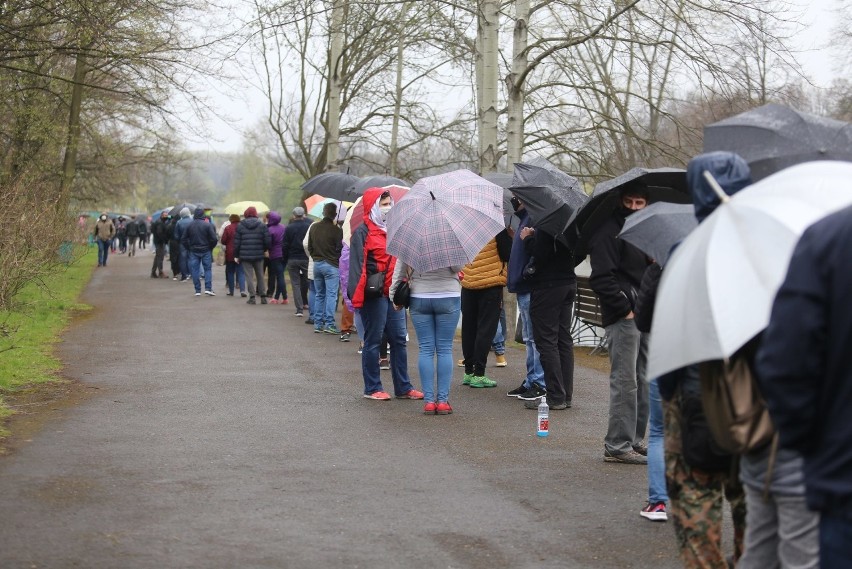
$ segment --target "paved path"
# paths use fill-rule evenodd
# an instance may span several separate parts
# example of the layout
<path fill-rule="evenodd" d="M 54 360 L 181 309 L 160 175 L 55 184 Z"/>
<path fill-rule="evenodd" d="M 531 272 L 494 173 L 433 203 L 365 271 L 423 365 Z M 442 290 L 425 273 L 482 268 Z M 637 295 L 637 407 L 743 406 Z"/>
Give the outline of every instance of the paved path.
<path fill-rule="evenodd" d="M 447 417 L 423 416 L 420 402 L 397 400 L 386 403 L 363 400 L 357 344 L 311 333 L 289 306 L 247 306 L 242 299 L 224 296 L 224 269 L 214 267 L 217 298 L 194 298 L 191 284 L 149 279 L 151 255 L 143 251 L 135 258 L 112 256 L 108 268 L 97 270 L 83 298 L 96 309 L 71 327 L 59 349 L 69 377 L 83 381 L 96 395 L 60 414 L 0 465 L 0 568 L 402 567 L 407 568 L 678 567 L 671 524 L 651 524 L 637 515 L 647 495 L 645 468 L 602 463 L 608 387 L 605 375 L 578 366 L 574 409 L 552 413 L 551 436 L 541 440 L 534 435 L 535 414 L 504 394 L 524 375 L 522 351 L 509 350 L 509 367 L 488 369 L 500 386 L 486 391 L 460 387 L 460 369 L 450 397 L 456 412 Z M 412 335 L 409 366 L 416 376 L 416 343 Z"/>

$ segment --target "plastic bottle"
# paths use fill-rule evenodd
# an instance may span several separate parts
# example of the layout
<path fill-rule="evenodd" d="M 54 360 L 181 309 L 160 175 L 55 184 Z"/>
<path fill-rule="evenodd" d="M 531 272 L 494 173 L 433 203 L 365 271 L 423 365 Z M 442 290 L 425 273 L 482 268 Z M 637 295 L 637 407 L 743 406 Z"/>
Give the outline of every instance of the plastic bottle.
<path fill-rule="evenodd" d="M 549 407 L 546 401 L 546 397 L 542 397 L 538 409 L 537 435 L 540 437 L 546 437 L 549 433 Z"/>

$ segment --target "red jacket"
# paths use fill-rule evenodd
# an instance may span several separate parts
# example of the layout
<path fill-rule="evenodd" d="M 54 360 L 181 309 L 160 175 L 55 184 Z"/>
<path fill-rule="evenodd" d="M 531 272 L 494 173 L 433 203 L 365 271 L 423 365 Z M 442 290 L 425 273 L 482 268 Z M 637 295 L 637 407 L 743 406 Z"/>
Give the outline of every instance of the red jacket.
<path fill-rule="evenodd" d="M 238 223 L 232 223 L 227 226 L 223 232 L 221 239 L 221 243 L 225 246 L 225 254 L 226 262 L 234 262 L 235 257 L 233 244 Z"/>
<path fill-rule="evenodd" d="M 364 246 L 362 272 L 351 301 L 354 308 L 361 308 L 364 303 L 364 292 L 367 276 L 379 272 L 385 272 L 384 296 L 389 296 L 389 290 L 396 262 L 396 258 L 388 254 L 386 250 L 387 234 L 371 220 L 370 214 L 375 204 L 385 190 L 378 188 L 369 188 L 363 195 L 362 201 L 364 210 L 364 222 L 368 230 L 368 234 Z"/>

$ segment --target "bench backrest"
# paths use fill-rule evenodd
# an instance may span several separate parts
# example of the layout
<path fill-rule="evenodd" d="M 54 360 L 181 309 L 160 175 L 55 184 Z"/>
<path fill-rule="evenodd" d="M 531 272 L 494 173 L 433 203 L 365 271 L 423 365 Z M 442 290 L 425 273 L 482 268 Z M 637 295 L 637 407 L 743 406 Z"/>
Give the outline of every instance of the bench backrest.
<path fill-rule="evenodd" d="M 589 285 L 589 277 L 583 276 L 577 276 L 577 293 L 575 309 L 576 316 L 583 322 L 597 326 L 602 326 L 602 321 L 601 308 L 599 299 Z"/>

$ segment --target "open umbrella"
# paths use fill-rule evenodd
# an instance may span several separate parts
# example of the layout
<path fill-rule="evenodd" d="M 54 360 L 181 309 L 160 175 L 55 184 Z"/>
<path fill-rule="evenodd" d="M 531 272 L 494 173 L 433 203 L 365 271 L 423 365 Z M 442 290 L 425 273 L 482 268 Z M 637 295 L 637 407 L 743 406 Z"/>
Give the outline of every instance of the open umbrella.
<path fill-rule="evenodd" d="M 392 207 L 387 220 L 387 250 L 418 272 L 425 272 L 441 268 L 465 265 L 475 258 L 485 244 L 504 228 L 502 209 L 502 188 L 467 170 L 458 170 L 444 174 L 423 178 L 414 185 L 405 197 Z"/>
<path fill-rule="evenodd" d="M 269 212 L 270 208 L 262 201 L 242 201 L 238 202 L 232 203 L 225 207 L 224 212 L 229 215 L 233 215 L 234 214 L 242 216 L 248 207 L 255 207 L 259 215 Z"/>
<path fill-rule="evenodd" d="M 356 200 L 350 209 L 351 215 L 348 215 L 351 231 L 353 231 L 364 222 L 364 216 L 363 205 L 360 200 Z M 398 203 L 408 193 L 409 188 L 405 186 L 389 185 L 391 186 L 382 186 L 382 188 L 388 190 L 394 203 Z"/>
<path fill-rule="evenodd" d="M 584 260 L 587 254 L 588 241 L 595 231 L 612 213 L 615 209 L 621 206 L 620 188 L 629 185 L 641 188 L 648 192 L 650 203 L 661 201 L 676 203 L 692 203 L 688 189 L 685 170 L 672 168 L 658 168 L 654 169 L 634 168 L 624 174 L 610 180 L 600 183 L 595 187 L 590 200 L 573 215 L 564 230 L 570 242 L 574 241 L 575 264 L 578 264 Z"/>
<path fill-rule="evenodd" d="M 308 215 L 319 218 L 323 218 L 323 210 L 326 204 L 333 203 L 337 206 L 337 211 L 336 220 L 342 220 L 345 218 L 347 211 L 353 204 L 352 202 L 338 200 L 315 195 L 305 201 L 307 207 L 308 205 Z M 308 204 L 309 199 L 313 203 Z M 318 200 L 314 200 L 314 198 L 321 198 Z"/>
<path fill-rule="evenodd" d="M 180 204 L 179 204 L 169 208 L 169 216 L 174 217 L 178 217 L 181 210 L 185 207 L 189 209 L 192 214 L 197 206 L 194 204 L 185 202 Z"/>
<path fill-rule="evenodd" d="M 698 362 L 729 357 L 765 328 L 768 323 L 774 297 L 786 273 L 794 246 L 806 228 L 823 217 L 852 204 L 852 163 L 820 161 L 790 167 L 742 190 L 725 201 L 675 249 L 663 273 L 657 296 L 650 342 L 648 374 L 652 377 Z"/>
<path fill-rule="evenodd" d="M 358 195 L 353 196 L 351 189 L 359 179 L 357 176 L 351 174 L 338 172 L 324 172 L 309 179 L 301 185 L 300 189 L 308 193 L 314 194 L 318 194 L 324 197 L 342 200 L 354 201 Z"/>
<path fill-rule="evenodd" d="M 354 201 L 357 197 L 362 195 L 367 189 L 375 187 L 386 187 L 391 186 L 410 187 L 410 183 L 399 178 L 387 175 L 374 175 L 360 178 L 356 181 L 351 188 L 354 193 L 354 197 L 350 201 Z M 344 197 L 342 199 L 346 200 L 348 198 Z"/>
<path fill-rule="evenodd" d="M 577 179 L 561 171 L 544 159 L 539 158 L 529 163 L 515 163 L 511 192 L 523 202 L 530 218 L 530 225 L 562 241 L 568 246 L 570 243 L 563 231 L 569 220 L 589 199 Z"/>
<path fill-rule="evenodd" d="M 672 248 L 675 244 L 681 241 L 693 230 L 698 226 L 693 205 L 689 204 L 676 204 L 665 202 L 656 202 L 628 216 L 618 237 L 632 244 L 662 266 L 666 264 Z"/>
<path fill-rule="evenodd" d="M 490 182 L 499 186 L 504 189 L 503 198 L 504 223 L 506 227 L 514 226 L 515 230 L 521 221 L 514 215 L 514 209 L 511 202 L 513 195 L 509 189 L 512 184 L 513 178 L 513 174 L 495 172 L 491 172 L 482 175 L 483 178 Z"/>
<path fill-rule="evenodd" d="M 835 160 L 852 161 L 852 124 L 805 113 L 779 104 L 768 104 L 709 125 L 704 127 L 704 152 L 723 150 L 737 153 L 750 164 L 752 179 L 756 181 L 792 165 L 814 160 Z"/>

